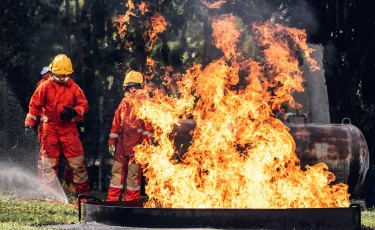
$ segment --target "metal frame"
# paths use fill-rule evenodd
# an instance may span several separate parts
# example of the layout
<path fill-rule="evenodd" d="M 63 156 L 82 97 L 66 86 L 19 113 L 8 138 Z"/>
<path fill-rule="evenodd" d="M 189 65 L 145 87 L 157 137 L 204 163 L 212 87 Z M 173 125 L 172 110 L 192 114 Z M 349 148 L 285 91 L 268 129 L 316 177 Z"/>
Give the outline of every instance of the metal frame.
<path fill-rule="evenodd" d="M 356 204 L 352 204 L 349 208 L 307 208 L 285 209 L 183 209 L 153 208 L 133 207 L 136 206 L 141 206 L 141 202 L 90 202 L 84 204 L 84 221 L 89 222 L 95 221 L 99 223 L 117 226 L 153 228 L 219 228 L 242 229 L 345 229 L 361 229 L 361 212 L 360 205 Z"/>

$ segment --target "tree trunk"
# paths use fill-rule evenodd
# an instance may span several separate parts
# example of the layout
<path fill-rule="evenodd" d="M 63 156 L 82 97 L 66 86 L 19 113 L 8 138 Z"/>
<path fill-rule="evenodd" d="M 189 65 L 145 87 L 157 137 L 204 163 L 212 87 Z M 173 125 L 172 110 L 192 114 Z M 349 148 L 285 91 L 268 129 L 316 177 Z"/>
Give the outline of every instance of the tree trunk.
<path fill-rule="evenodd" d="M 70 14 L 71 16 L 70 7 L 70 0 L 65 0 L 65 23 L 67 30 L 68 34 L 66 35 L 67 37 L 67 50 L 68 56 L 70 56 L 72 55 L 71 38 L 71 30 L 70 23 L 71 25 Z"/>

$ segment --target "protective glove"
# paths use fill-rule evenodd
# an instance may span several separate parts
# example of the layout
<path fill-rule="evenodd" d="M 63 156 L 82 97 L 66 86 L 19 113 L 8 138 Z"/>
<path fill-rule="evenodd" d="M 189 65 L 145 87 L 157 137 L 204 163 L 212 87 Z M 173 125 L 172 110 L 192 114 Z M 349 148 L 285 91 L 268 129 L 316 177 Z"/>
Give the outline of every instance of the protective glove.
<path fill-rule="evenodd" d="M 64 111 L 60 113 L 60 118 L 63 120 L 70 120 L 75 117 L 77 116 L 77 112 L 72 108 L 71 108 L 64 106 Z"/>
<path fill-rule="evenodd" d="M 30 137 L 35 135 L 35 132 L 32 126 L 25 126 L 25 135 L 26 137 Z"/>
<path fill-rule="evenodd" d="M 114 157 L 115 147 L 115 145 L 110 145 L 108 149 L 111 156 Z"/>

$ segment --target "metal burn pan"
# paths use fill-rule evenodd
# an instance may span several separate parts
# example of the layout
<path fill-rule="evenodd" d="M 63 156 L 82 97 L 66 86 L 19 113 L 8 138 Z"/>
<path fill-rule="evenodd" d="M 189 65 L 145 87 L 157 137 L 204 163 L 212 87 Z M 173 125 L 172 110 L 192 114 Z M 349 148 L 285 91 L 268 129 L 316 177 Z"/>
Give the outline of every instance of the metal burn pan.
<path fill-rule="evenodd" d="M 361 214 L 360 205 L 354 204 L 347 208 L 307 208 L 285 209 L 189 209 L 153 208 L 143 208 L 141 202 L 90 202 L 83 204 L 84 210 L 84 221 L 89 222 L 93 221 L 104 224 L 116 226 L 153 228 L 208 228 L 231 229 L 361 229 Z"/>

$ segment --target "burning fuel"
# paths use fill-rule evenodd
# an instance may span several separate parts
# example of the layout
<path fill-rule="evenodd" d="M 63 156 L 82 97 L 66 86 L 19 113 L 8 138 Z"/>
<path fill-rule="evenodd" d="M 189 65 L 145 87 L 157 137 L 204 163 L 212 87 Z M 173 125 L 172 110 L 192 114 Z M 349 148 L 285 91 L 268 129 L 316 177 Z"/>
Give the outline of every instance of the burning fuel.
<path fill-rule="evenodd" d="M 301 107 L 293 99 L 292 92 L 303 92 L 303 80 L 297 55 L 302 55 L 311 64 L 311 71 L 318 69 L 315 60 L 309 57 L 312 51 L 307 45 L 305 31 L 268 22 L 252 24 L 253 33 L 262 55 L 257 60 L 245 58 L 237 47 L 241 33 L 236 26 L 236 19 L 234 15 L 228 14 L 213 18 L 212 23 L 214 45 L 223 51 L 223 57 L 205 66 L 200 64 L 194 65 L 177 81 L 168 81 L 170 83 L 176 82 L 177 94 L 173 97 L 161 90 L 147 85 L 143 91 L 139 91 L 132 100 L 138 117 L 152 123 L 155 129 L 154 136 L 157 144 L 144 143 L 136 147 L 136 161 L 145 167 L 145 175 L 147 179 L 146 192 L 150 198 L 145 206 L 149 207 L 182 208 L 286 208 L 347 207 L 349 203 L 348 185 L 342 184 L 332 184 L 336 178 L 328 169 L 327 165 L 323 163 L 301 169 L 295 151 L 295 143 L 286 126 L 274 116 L 275 111 L 282 111 L 281 106 L 285 103 L 294 108 Z M 173 128 L 180 120 L 192 115 L 197 125 L 192 135 L 193 139 L 188 151 L 177 160 L 173 139 Z M 146 28 L 152 28 L 148 33 L 150 44 L 156 41 L 155 35 L 164 31 L 167 23 L 160 13 L 154 12 L 154 17 Z M 148 73 L 155 65 L 154 59 L 147 58 Z M 145 99 L 145 92 L 152 92 L 153 97 Z M 245 82 L 239 87 L 241 78 Z M 220 5 L 227 1 L 217 1 Z"/>
<path fill-rule="evenodd" d="M 219 9 L 223 4 L 227 2 L 227 0 L 219 0 L 211 3 L 211 2 L 204 0 L 202 0 L 202 3 L 207 7 L 213 9 Z M 235 0 L 231 1 L 233 2 Z"/>
<path fill-rule="evenodd" d="M 147 41 L 146 51 L 150 51 L 155 43 L 158 37 L 157 35 L 161 33 L 165 30 L 168 25 L 168 24 L 163 15 L 157 12 L 155 12 L 153 16 L 149 19 L 151 20 L 146 21 L 145 26 L 147 30 L 147 31 L 144 36 L 144 40 Z"/>
<path fill-rule="evenodd" d="M 144 22 L 143 27 L 145 28 L 145 32 L 143 34 L 144 39 L 147 44 L 145 48 L 146 51 L 150 51 L 158 38 L 158 34 L 162 33 L 167 27 L 168 23 L 163 15 L 155 11 L 149 19 Z M 141 2 L 138 6 L 139 13 L 135 13 L 135 6 L 132 0 L 128 0 L 125 6 L 126 6 L 127 10 L 125 14 L 114 18 L 113 20 L 114 26 L 118 28 L 117 32 L 121 37 L 126 38 L 126 32 L 131 20 L 131 16 L 135 17 L 139 17 L 139 15 L 145 15 L 149 10 L 149 2 Z M 128 46 L 132 46 L 128 42 L 124 42 Z M 127 47 L 130 48 L 132 47 Z"/>
<path fill-rule="evenodd" d="M 148 12 L 149 12 L 148 7 L 149 3 L 148 5 L 148 2 L 143 2 L 142 0 L 141 4 L 138 5 L 138 7 L 142 15 L 143 15 Z"/>
<path fill-rule="evenodd" d="M 115 25 L 118 29 L 117 33 L 124 37 L 126 36 L 126 31 L 128 26 L 130 22 L 130 18 L 131 16 L 135 16 L 135 14 L 133 11 L 135 7 L 132 1 L 133 0 L 128 0 L 126 4 L 126 6 L 128 9 L 124 15 L 121 15 L 113 19 L 114 23 L 114 27 Z"/>

